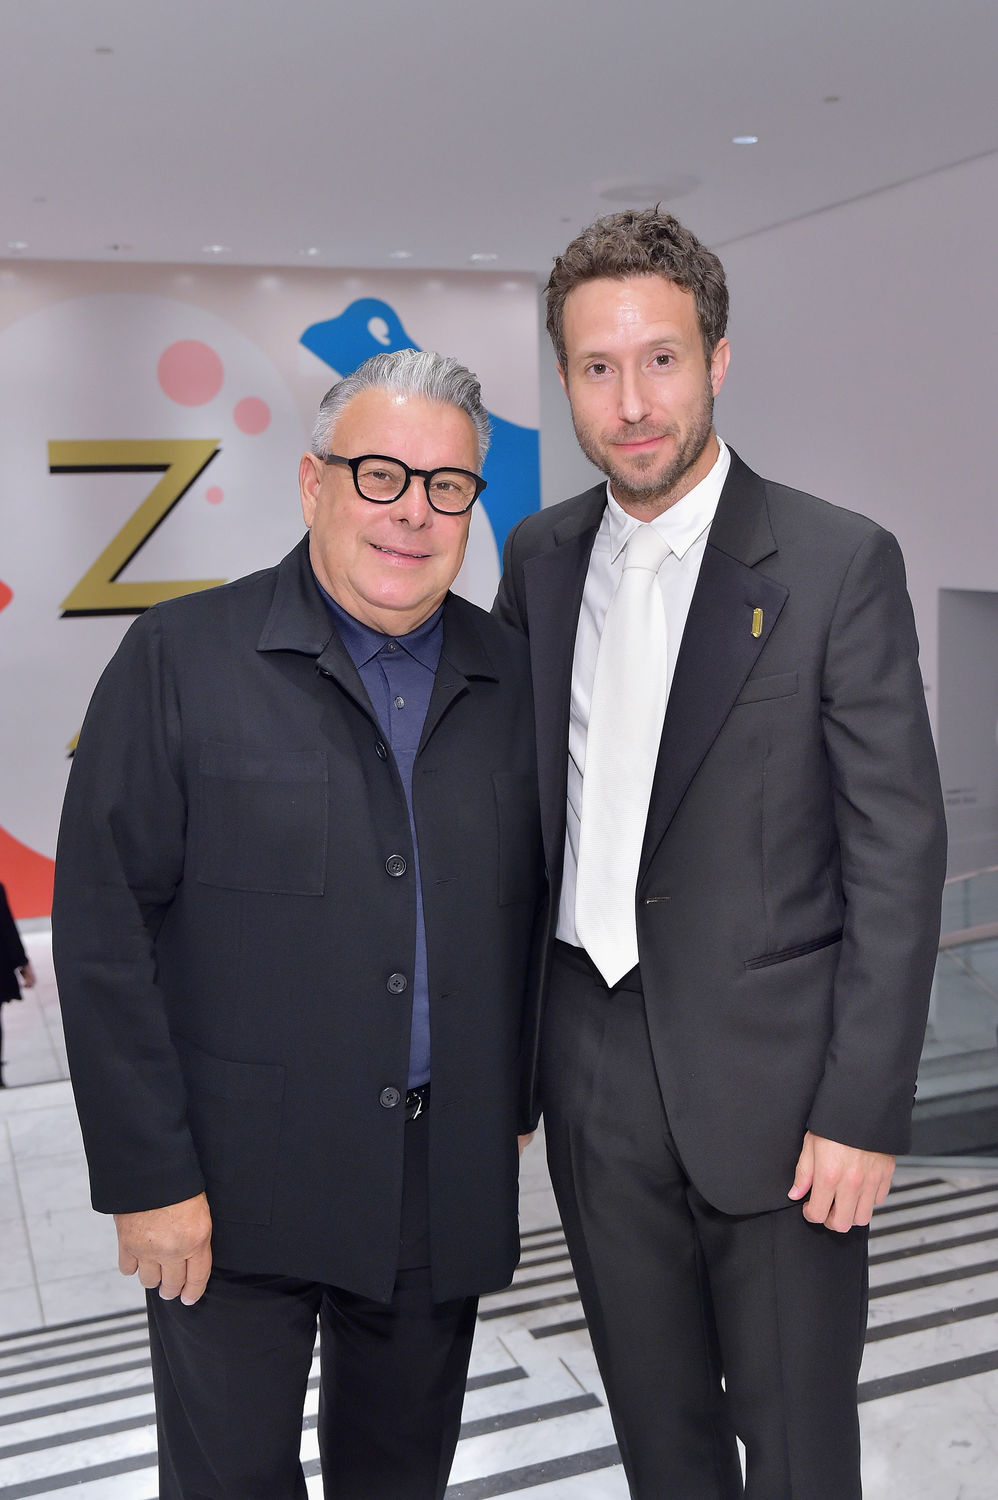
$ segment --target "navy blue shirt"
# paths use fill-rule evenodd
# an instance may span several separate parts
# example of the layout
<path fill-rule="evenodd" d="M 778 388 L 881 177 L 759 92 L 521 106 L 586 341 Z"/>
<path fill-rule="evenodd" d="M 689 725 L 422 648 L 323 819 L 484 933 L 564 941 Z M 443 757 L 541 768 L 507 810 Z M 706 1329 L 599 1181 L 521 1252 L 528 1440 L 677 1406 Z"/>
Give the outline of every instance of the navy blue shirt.
<path fill-rule="evenodd" d="M 443 642 L 442 604 L 427 620 L 407 634 L 396 637 L 383 634 L 355 619 L 316 581 L 335 621 L 344 645 L 358 671 L 395 760 L 405 793 L 411 830 L 416 900 L 415 960 L 412 981 L 412 1021 L 408 1081 L 410 1088 L 426 1083 L 430 1077 L 430 1037 L 426 942 L 416 831 L 412 812 L 412 774 Z"/>

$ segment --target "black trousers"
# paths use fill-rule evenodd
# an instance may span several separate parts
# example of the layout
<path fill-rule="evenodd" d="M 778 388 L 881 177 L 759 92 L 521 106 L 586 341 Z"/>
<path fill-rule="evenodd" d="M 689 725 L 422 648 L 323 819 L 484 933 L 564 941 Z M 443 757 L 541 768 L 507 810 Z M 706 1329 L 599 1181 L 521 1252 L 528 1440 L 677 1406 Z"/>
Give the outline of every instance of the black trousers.
<path fill-rule="evenodd" d="M 239 1274 L 215 1267 L 203 1298 L 191 1308 L 147 1294 L 159 1440 L 160 1500 L 305 1500 L 306 1486 L 299 1458 L 303 1409 L 317 1326 L 322 1336 L 318 1436 L 325 1500 L 442 1500 L 456 1446 L 478 1299 L 433 1304 L 430 1289 L 427 1190 L 427 1115 L 406 1123 L 405 1176 L 399 1270 L 392 1302 L 384 1305 L 331 1286 L 283 1277 Z"/>
<path fill-rule="evenodd" d="M 559 949 L 545 1021 L 541 1072 L 550 1171 L 633 1500 L 855 1500 L 861 1493 L 856 1393 L 867 1315 L 867 1231 L 858 1227 L 841 1236 L 804 1220 L 800 1205 L 743 1218 L 721 1214 L 696 1191 L 684 1170 L 664 1111 L 650 1049 L 644 1005 L 636 971 L 611 992 L 587 966 Z M 744 1488 L 735 1440 L 736 1433 L 747 1449 Z"/>

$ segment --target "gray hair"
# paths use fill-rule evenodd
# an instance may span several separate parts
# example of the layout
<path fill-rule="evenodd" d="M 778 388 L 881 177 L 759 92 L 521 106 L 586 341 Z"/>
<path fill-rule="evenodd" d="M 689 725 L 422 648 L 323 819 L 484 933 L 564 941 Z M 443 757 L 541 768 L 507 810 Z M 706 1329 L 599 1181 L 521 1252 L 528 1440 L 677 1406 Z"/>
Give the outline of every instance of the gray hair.
<path fill-rule="evenodd" d="M 312 451 L 318 456 L 325 454 L 335 426 L 347 405 L 356 396 L 366 389 L 384 389 L 404 396 L 419 397 L 431 402 L 457 407 L 470 417 L 477 432 L 479 465 L 484 464 L 490 441 L 490 419 L 482 403 L 480 383 L 474 374 L 452 357 L 408 347 L 402 350 L 380 352 L 365 361 L 327 391 L 320 404 L 312 436 Z"/>

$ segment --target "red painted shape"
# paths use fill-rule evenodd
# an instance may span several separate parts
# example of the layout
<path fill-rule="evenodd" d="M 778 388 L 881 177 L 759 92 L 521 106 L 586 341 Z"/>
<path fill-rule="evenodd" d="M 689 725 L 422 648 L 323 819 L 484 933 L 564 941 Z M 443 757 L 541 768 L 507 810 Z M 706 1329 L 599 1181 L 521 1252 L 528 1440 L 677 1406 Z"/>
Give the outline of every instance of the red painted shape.
<path fill-rule="evenodd" d="M 22 843 L 0 826 L 0 881 L 4 885 L 14 918 L 20 919 L 49 916 L 51 912 L 54 872 L 54 861 Z"/>
<path fill-rule="evenodd" d="M 7 584 L 0 580 L 0 611 L 2 611 L 10 602 L 13 597 L 13 592 Z"/>

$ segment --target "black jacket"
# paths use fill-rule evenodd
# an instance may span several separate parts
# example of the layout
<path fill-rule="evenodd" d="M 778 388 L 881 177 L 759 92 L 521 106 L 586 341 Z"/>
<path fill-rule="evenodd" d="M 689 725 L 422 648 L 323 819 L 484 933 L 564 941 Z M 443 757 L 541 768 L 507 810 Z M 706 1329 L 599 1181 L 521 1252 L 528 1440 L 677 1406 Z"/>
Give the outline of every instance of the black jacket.
<path fill-rule="evenodd" d="M 28 960 L 9 906 L 4 886 L 0 885 L 0 1002 L 20 998 L 21 993 L 17 970 L 23 967 Z"/>
<path fill-rule="evenodd" d="M 305 539 L 278 568 L 155 607 L 134 622 L 95 691 L 70 777 L 57 855 L 53 934 L 66 1037 L 97 1209 L 126 1212 L 181 1201 L 205 1188 L 213 1217 L 213 1258 L 230 1270 L 302 1276 L 384 1299 L 391 1294 L 397 1254 L 409 1031 L 415 919 L 411 840 L 404 791 L 365 691 L 314 583 Z M 434 1292 L 441 1299 L 500 1287 L 516 1263 L 516 1091 L 528 953 L 542 878 L 527 651 L 518 634 L 452 594 L 445 602 L 443 649 L 412 779 L 428 949 L 433 1097 L 430 1121 L 431 1235 Z"/>
<path fill-rule="evenodd" d="M 937 944 L 946 841 L 943 806 L 900 550 L 894 537 L 864 517 L 759 478 L 733 452 L 687 619 L 666 713 L 635 895 L 639 957 L 652 1048 L 669 1122 L 691 1179 L 708 1201 L 729 1214 L 751 1213 L 784 1206 L 805 1130 L 860 1148 L 896 1154 L 908 1148 L 913 1094 Z M 570 690 L 575 636 L 589 557 L 607 499 L 603 484 L 571 500 L 526 518 L 509 535 L 496 613 L 529 634 L 538 730 L 542 819 L 555 913 L 564 845 Z"/>

